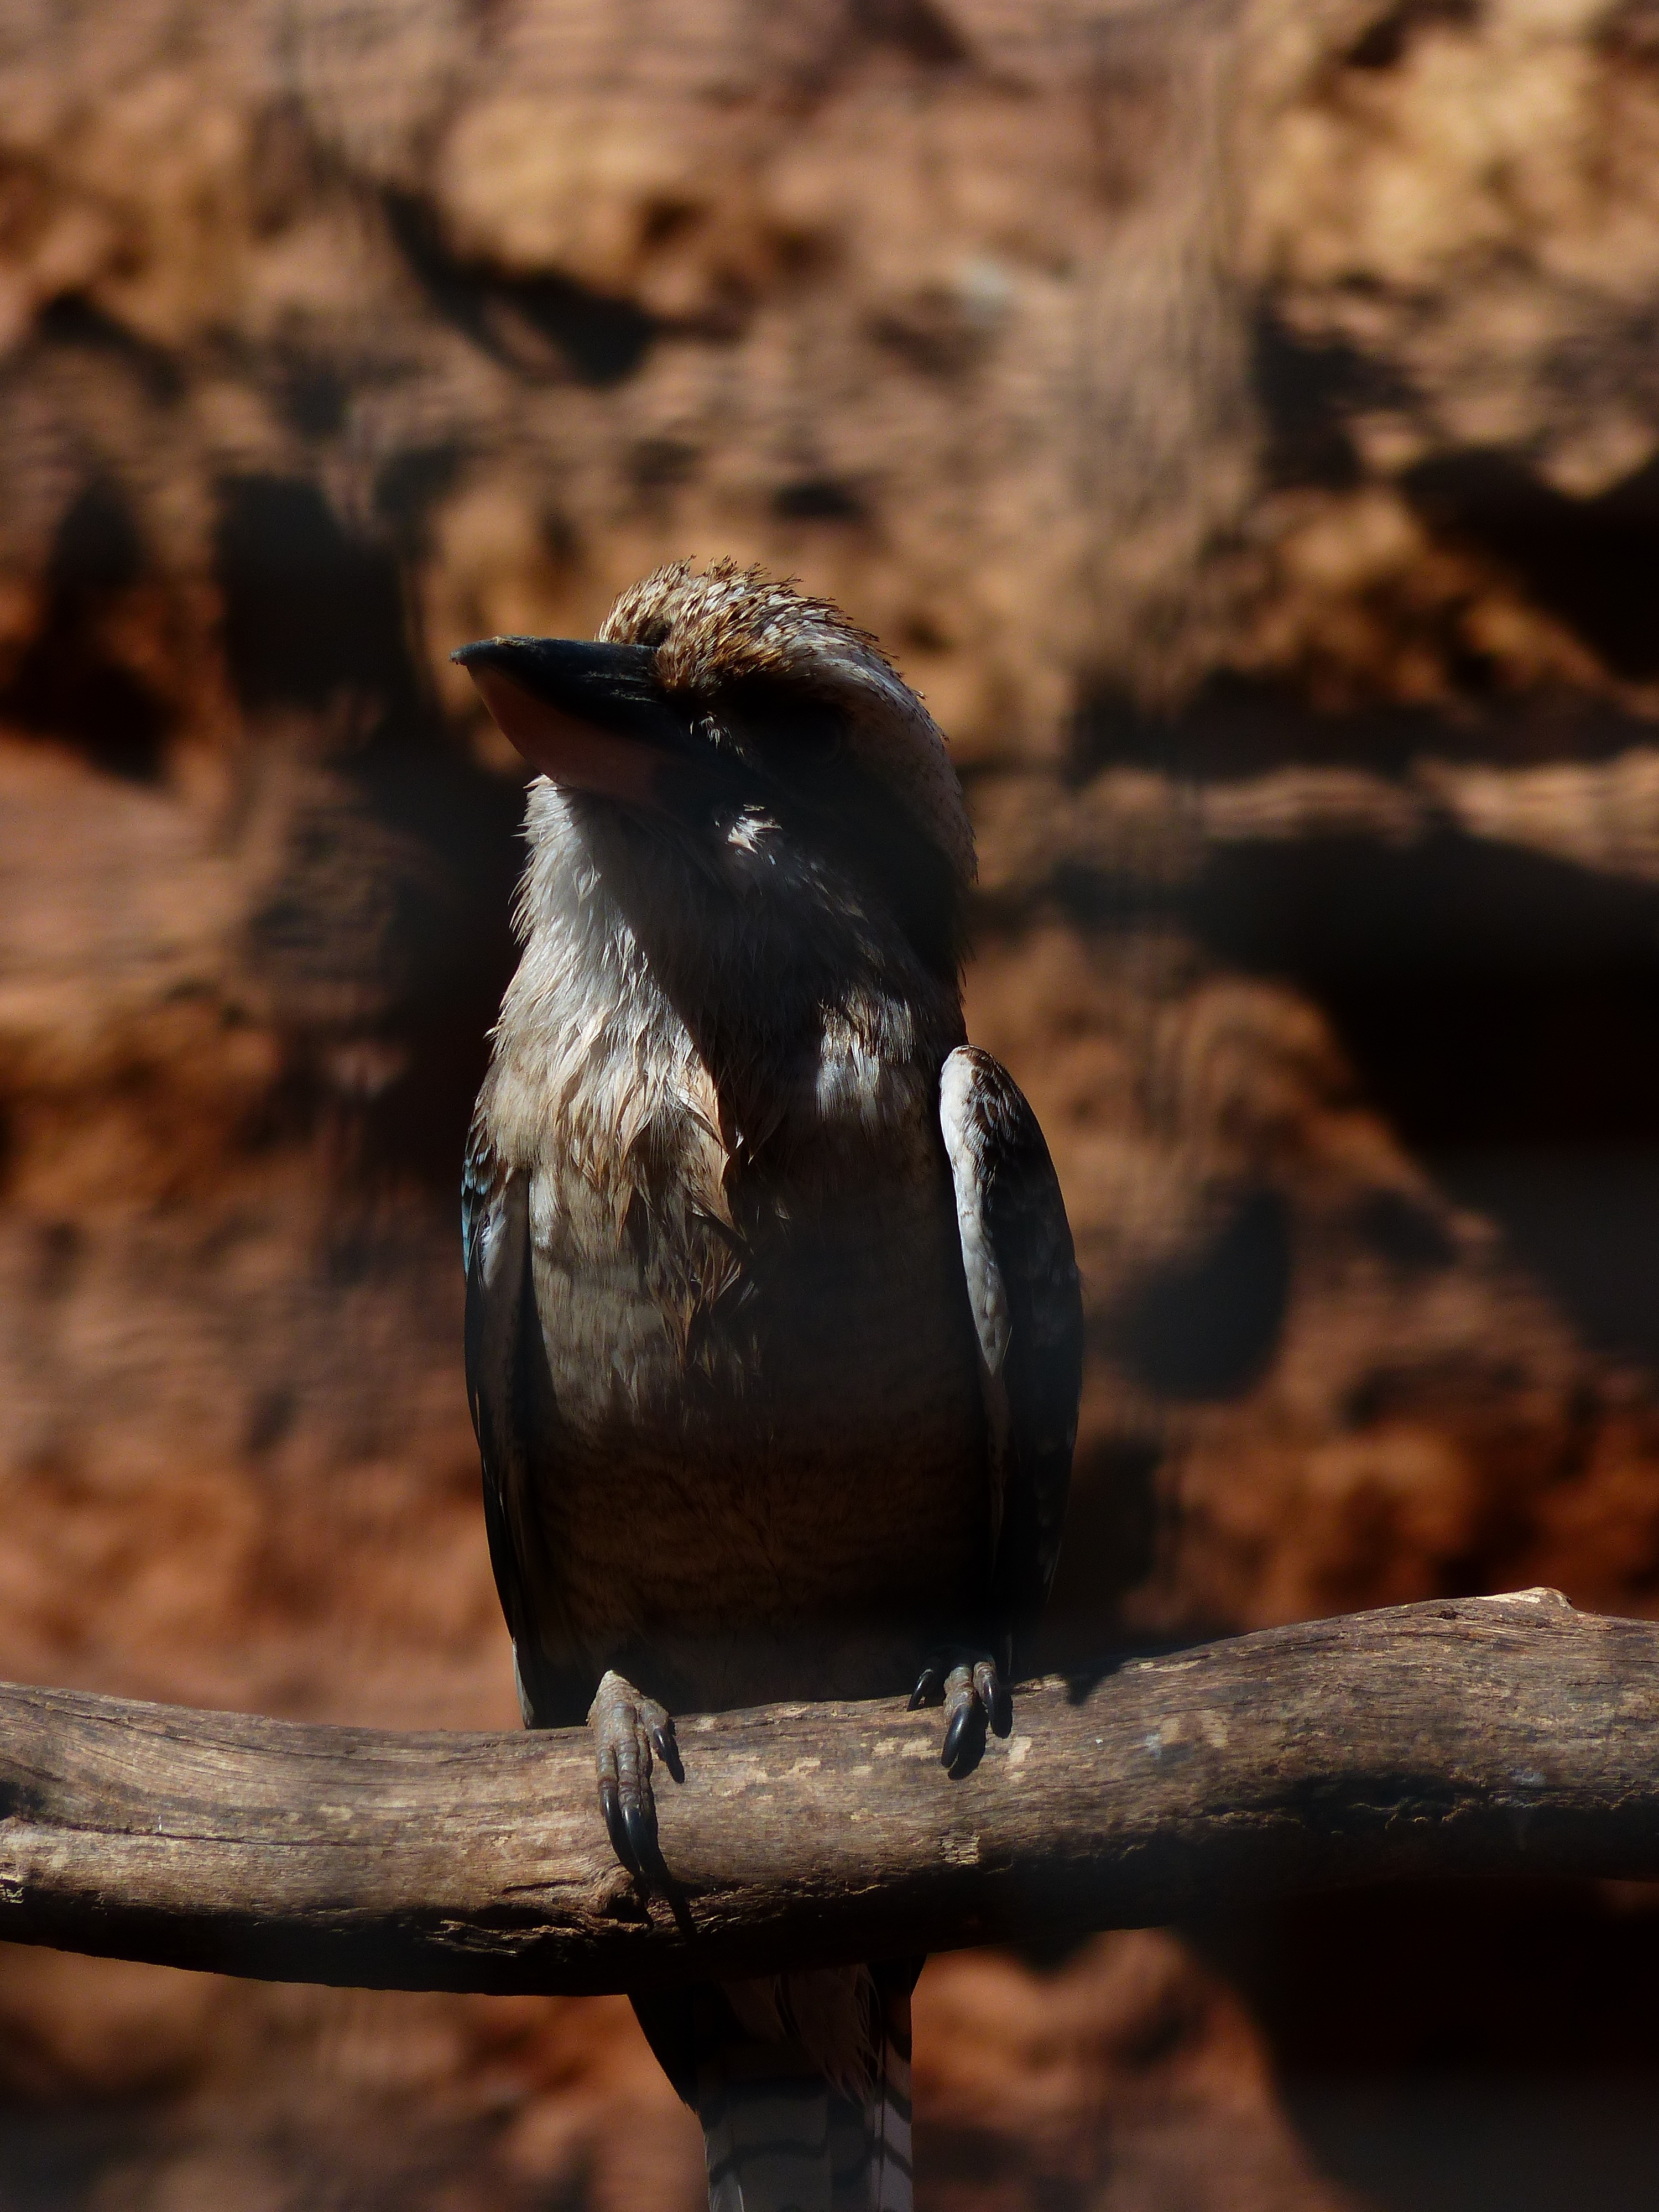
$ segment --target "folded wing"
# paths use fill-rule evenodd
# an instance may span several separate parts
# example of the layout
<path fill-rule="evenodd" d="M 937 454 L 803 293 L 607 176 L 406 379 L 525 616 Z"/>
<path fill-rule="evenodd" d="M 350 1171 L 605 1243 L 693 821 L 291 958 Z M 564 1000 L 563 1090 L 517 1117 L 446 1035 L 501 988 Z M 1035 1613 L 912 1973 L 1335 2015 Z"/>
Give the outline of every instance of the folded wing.
<path fill-rule="evenodd" d="M 1075 1443 L 1081 1378 L 1083 1321 L 1074 1249 L 1060 1185 L 1036 1117 L 1011 1076 L 990 1054 L 968 1045 L 950 1054 L 941 1075 L 940 1121 L 953 1178 L 966 1281 L 978 1343 L 991 1445 L 996 1510 L 991 1617 L 997 1631 L 1018 1638 L 1029 1635 L 1048 1594 L 1056 1566 Z"/>
<path fill-rule="evenodd" d="M 575 1725 L 583 1721 L 593 1686 L 574 1657 L 555 1657 L 569 1642 L 559 1633 L 563 1613 L 536 1502 L 537 1486 L 553 1479 L 556 1425 L 532 1275 L 526 1180 L 502 1165 L 477 1117 L 471 1133 L 463 1171 L 462 1229 L 466 1279 L 465 1347 L 469 1404 L 481 1455 L 487 1534 L 495 1583 L 513 1644 L 520 1702 L 526 1726 Z"/>

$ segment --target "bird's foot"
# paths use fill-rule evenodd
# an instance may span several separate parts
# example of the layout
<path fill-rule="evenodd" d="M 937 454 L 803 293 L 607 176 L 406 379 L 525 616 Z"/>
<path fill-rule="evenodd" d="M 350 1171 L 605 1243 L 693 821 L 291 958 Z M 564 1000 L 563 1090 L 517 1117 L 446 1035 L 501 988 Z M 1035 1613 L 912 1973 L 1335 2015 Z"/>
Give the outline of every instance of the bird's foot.
<path fill-rule="evenodd" d="M 969 1772 L 983 1752 L 988 1730 L 1001 1736 L 1008 1735 L 1012 1719 L 1010 1699 L 994 1657 L 982 1650 L 969 1647 L 951 1647 L 932 1656 L 925 1665 L 908 1700 L 908 1710 L 943 1702 L 945 1723 L 941 1753 L 942 1763 L 953 1776 Z"/>
<path fill-rule="evenodd" d="M 673 1719 L 665 1709 L 612 1670 L 605 1672 L 587 1715 L 587 1725 L 594 1731 L 599 1799 L 610 1838 L 620 1863 L 641 1882 L 667 1889 L 670 1876 L 659 1844 L 652 1778 L 654 1753 L 678 1782 L 684 1781 L 684 1771 L 675 1737 Z"/>

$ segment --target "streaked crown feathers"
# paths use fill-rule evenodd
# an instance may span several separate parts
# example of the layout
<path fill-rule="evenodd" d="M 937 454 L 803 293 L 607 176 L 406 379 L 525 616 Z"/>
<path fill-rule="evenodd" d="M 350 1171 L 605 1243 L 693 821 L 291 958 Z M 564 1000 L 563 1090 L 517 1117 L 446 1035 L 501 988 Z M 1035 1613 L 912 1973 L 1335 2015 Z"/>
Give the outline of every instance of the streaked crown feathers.
<path fill-rule="evenodd" d="M 725 558 L 698 570 L 690 560 L 665 566 L 623 592 L 599 629 L 600 641 L 653 647 L 659 678 L 670 695 L 714 702 L 723 687 L 755 678 L 800 687 L 803 696 L 836 705 L 844 714 L 848 747 L 862 769 L 885 786 L 966 884 L 975 874 L 973 834 L 960 787 L 942 734 L 922 702 L 893 668 L 876 641 L 830 602 Z"/>

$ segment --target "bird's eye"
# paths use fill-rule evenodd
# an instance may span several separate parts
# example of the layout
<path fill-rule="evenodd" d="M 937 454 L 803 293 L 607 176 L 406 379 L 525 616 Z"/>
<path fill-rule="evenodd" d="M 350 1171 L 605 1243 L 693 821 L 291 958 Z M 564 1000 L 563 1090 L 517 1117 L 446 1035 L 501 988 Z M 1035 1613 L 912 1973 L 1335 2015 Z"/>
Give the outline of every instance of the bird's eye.
<path fill-rule="evenodd" d="M 727 688 L 718 703 L 718 718 L 733 739 L 744 749 L 783 775 L 834 761 L 845 749 L 847 731 L 845 713 L 838 703 L 805 692 L 796 685 L 755 678 Z"/>
<path fill-rule="evenodd" d="M 778 732 L 779 741 L 798 757 L 816 763 L 826 763 L 838 757 L 846 746 L 845 717 L 836 708 L 817 702 L 805 702 L 790 714 L 786 725 Z"/>

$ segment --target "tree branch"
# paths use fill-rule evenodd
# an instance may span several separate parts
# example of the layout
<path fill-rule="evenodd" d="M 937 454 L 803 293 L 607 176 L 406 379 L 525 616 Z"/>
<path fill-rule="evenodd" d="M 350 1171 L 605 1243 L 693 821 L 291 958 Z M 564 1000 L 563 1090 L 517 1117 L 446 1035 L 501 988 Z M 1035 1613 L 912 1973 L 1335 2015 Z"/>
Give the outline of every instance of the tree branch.
<path fill-rule="evenodd" d="M 1270 1631 L 1020 1692 L 1010 1738 L 992 1743 L 974 1774 L 953 1782 L 938 1764 L 939 1716 L 884 1704 L 776 1707 L 681 1722 L 685 1784 L 659 1777 L 662 1844 L 682 1899 L 644 1904 L 612 1862 L 597 1808 L 586 1733 L 401 1735 L 191 1711 L 51 1689 L 0 1686 L 0 1937 L 234 1973 L 337 1984 L 501 1991 L 612 1990 L 1090 1927 L 1157 1923 L 1297 1891 L 1406 1877 L 1516 1875 L 1659 1877 L 1659 1625 L 1577 1613 L 1553 1591 L 1418 1606 Z"/>

